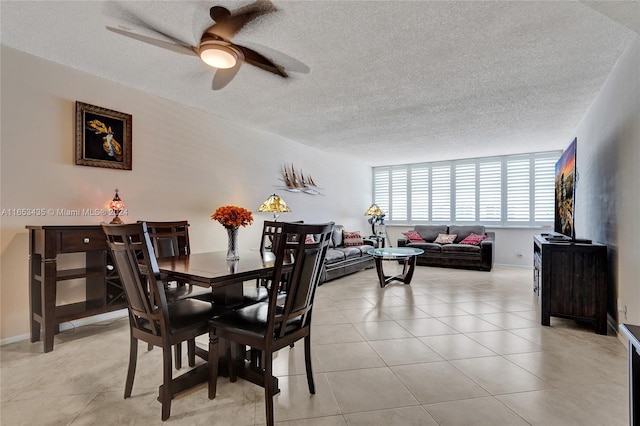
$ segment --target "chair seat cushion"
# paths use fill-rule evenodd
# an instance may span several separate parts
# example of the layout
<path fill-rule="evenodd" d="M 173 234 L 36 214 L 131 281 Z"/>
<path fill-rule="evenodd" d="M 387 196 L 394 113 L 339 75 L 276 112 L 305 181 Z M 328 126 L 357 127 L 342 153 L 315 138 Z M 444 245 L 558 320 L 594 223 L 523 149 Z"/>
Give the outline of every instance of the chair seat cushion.
<path fill-rule="evenodd" d="M 232 311 L 211 320 L 209 324 L 212 330 L 221 329 L 237 334 L 264 336 L 266 325 L 269 304 L 266 302 L 261 302 Z M 297 329 L 302 318 L 296 318 L 287 324 L 287 331 L 292 331 Z M 280 327 L 277 323 L 274 333 L 279 333 Z"/>
<path fill-rule="evenodd" d="M 186 328 L 195 327 L 202 325 L 206 325 L 211 318 L 221 315 L 229 310 L 222 306 L 215 305 L 211 303 L 193 299 L 184 299 L 167 305 L 169 316 L 171 331 L 173 333 L 178 330 Z"/>
<path fill-rule="evenodd" d="M 245 288 L 243 291 L 243 296 L 244 304 L 255 303 L 264 301 L 268 300 L 269 295 L 268 291 L 265 287 L 261 286 L 259 287 L 255 287 Z"/>
<path fill-rule="evenodd" d="M 165 295 L 168 303 L 173 303 L 179 300 L 190 298 L 194 298 L 199 300 L 211 302 L 212 298 L 212 293 L 211 288 L 194 285 L 183 285 L 178 287 L 173 286 L 165 289 Z"/>

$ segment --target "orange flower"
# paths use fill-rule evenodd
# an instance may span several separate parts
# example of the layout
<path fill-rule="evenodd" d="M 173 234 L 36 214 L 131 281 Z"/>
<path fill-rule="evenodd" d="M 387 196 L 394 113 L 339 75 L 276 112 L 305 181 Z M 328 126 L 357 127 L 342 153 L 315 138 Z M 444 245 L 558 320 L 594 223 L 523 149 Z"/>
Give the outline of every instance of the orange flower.
<path fill-rule="evenodd" d="M 233 206 L 221 206 L 211 215 L 211 219 L 219 222 L 226 228 L 232 228 L 245 227 L 253 223 L 253 217 L 251 211 L 248 210 L 241 207 Z"/>

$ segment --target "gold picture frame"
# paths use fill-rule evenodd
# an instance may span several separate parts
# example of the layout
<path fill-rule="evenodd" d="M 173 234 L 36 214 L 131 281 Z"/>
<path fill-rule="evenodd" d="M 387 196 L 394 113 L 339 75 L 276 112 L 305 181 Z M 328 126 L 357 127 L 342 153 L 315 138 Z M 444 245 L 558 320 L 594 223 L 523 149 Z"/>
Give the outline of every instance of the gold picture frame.
<path fill-rule="evenodd" d="M 75 164 L 79 165 L 115 169 L 132 170 L 132 115 L 89 104 L 76 100 L 76 126 L 75 149 Z"/>

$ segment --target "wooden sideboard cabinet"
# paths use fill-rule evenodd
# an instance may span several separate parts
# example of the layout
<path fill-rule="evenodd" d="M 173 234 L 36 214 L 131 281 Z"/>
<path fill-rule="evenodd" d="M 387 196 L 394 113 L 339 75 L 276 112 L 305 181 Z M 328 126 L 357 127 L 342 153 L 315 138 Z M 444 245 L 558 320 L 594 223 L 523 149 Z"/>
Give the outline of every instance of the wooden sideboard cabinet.
<path fill-rule="evenodd" d="M 537 293 L 541 304 L 541 324 L 550 326 L 550 317 L 554 316 L 592 322 L 598 334 L 607 334 L 607 246 L 602 244 L 591 244 L 560 242 L 549 242 L 543 235 L 535 235 L 534 240 L 534 289 Z"/>
<path fill-rule="evenodd" d="M 54 344 L 54 335 L 58 332 L 60 323 L 126 308 L 126 302 L 123 288 L 106 244 L 106 239 L 101 227 L 96 225 L 89 226 L 27 226 L 29 233 L 29 286 L 30 308 L 31 342 L 39 341 L 42 327 L 43 335 L 44 352 L 52 352 Z M 75 279 L 84 279 L 86 288 L 84 301 L 56 306 L 56 297 L 59 283 Z M 84 253 L 85 267 L 69 269 L 58 269 L 59 254 Z"/>

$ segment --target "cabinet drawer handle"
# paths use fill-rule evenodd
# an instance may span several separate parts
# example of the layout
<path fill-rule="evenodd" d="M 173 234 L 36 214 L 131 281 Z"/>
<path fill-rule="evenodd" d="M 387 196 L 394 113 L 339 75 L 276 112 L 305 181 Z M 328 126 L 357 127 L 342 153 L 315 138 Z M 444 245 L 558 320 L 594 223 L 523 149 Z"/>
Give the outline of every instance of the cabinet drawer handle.
<path fill-rule="evenodd" d="M 85 237 L 83 240 L 83 243 L 88 244 L 90 241 L 90 239 Z"/>

